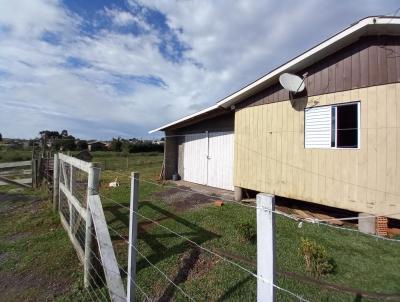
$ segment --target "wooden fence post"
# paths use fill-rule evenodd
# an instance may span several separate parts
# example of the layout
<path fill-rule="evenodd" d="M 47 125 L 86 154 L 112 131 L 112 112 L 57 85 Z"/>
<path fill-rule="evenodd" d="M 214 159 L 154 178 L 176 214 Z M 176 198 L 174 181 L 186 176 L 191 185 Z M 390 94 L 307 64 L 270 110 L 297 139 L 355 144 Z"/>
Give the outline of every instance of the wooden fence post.
<path fill-rule="evenodd" d="M 276 271 L 275 248 L 275 219 L 273 211 L 275 211 L 275 196 L 267 194 L 261 193 L 256 197 L 257 203 L 257 274 L 260 278 L 257 279 L 257 301 L 275 301 L 275 289 L 274 285 L 276 281 L 275 275 L 276 277 L 275 269 Z"/>
<path fill-rule="evenodd" d="M 59 200 L 58 201 L 59 195 L 59 168 L 58 155 L 56 152 L 54 155 L 53 180 L 53 207 L 54 211 L 57 211 L 58 210 L 58 206 Z"/>
<path fill-rule="evenodd" d="M 89 202 L 90 199 L 89 196 L 98 194 L 98 187 L 100 176 L 100 171 L 99 167 L 95 164 L 91 163 L 88 174 L 87 202 L 86 207 L 86 219 L 85 236 L 85 244 L 84 275 L 84 286 L 89 287 L 92 281 L 90 275 L 91 275 L 91 271 L 94 265 L 92 252 L 94 245 L 94 239 L 93 232 L 94 234 L 93 222 L 89 207 L 90 207 Z"/>
<path fill-rule="evenodd" d="M 127 302 L 135 302 L 136 276 L 136 249 L 135 251 L 137 240 L 137 222 L 138 222 L 136 213 L 138 209 L 139 193 L 139 172 L 131 172 L 131 181 L 130 204 L 130 213 L 129 234 L 128 257 L 128 267 L 127 290 Z"/>
<path fill-rule="evenodd" d="M 70 171 L 69 190 L 72 196 L 73 195 L 74 195 L 75 190 L 76 178 L 74 173 L 75 173 L 74 165 L 70 164 Z M 70 224 L 71 232 L 73 233 L 75 222 L 74 212 L 74 208 L 70 202 Z"/>
<path fill-rule="evenodd" d="M 37 178 L 36 171 L 36 159 L 34 158 L 32 158 L 31 170 L 32 172 L 32 186 L 35 190 L 37 186 L 36 185 L 37 180 L 35 179 Z"/>

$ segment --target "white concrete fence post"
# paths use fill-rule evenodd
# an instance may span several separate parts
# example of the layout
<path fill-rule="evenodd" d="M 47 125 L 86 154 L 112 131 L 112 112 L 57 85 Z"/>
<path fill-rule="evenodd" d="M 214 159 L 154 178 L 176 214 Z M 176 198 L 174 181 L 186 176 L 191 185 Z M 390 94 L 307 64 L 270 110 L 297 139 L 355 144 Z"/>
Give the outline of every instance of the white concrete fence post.
<path fill-rule="evenodd" d="M 92 252 L 94 244 L 94 235 L 93 237 L 94 229 L 93 222 L 90 210 L 89 196 L 98 194 L 98 190 L 100 177 L 100 168 L 96 165 L 92 163 L 90 166 L 88 174 L 88 183 L 87 192 L 86 207 L 86 211 L 85 242 L 85 247 L 84 254 L 85 252 L 84 265 L 84 285 L 86 288 L 89 287 L 92 281 L 90 275 L 91 277 L 91 271 L 94 266 Z"/>
<path fill-rule="evenodd" d="M 257 281 L 257 302 L 271 302 L 275 301 L 276 295 L 274 285 L 276 281 L 275 238 L 275 217 L 273 211 L 275 211 L 275 196 L 267 194 L 261 193 L 256 197 L 257 203 L 257 275 L 260 277 Z"/>
<path fill-rule="evenodd" d="M 136 252 L 135 248 L 137 243 L 137 225 L 138 221 L 136 213 L 138 209 L 139 193 L 139 172 L 131 172 L 131 182 L 130 205 L 129 242 L 128 251 L 128 267 L 127 290 L 127 302 L 135 302 L 136 278 Z"/>

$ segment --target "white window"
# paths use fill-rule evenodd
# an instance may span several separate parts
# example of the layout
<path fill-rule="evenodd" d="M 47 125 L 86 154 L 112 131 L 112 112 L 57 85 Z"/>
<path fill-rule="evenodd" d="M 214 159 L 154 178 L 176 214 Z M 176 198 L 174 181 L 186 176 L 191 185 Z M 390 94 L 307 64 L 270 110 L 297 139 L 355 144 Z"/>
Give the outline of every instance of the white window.
<path fill-rule="evenodd" d="M 305 109 L 305 148 L 359 148 L 360 144 L 360 102 L 352 102 L 354 103 L 349 103 L 327 106 L 323 106 L 308 108 Z"/>

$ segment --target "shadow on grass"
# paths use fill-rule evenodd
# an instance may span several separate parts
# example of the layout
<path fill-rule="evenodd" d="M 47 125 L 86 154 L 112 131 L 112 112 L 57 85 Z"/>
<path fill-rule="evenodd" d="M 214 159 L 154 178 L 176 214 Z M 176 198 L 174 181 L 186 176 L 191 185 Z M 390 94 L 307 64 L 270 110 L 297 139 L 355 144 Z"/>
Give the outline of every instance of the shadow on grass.
<path fill-rule="evenodd" d="M 243 279 L 238 282 L 224 293 L 217 301 L 220 302 L 225 301 L 231 297 L 235 291 L 242 287 L 242 286 L 253 278 L 253 276 L 249 275 L 249 276 Z"/>
<path fill-rule="evenodd" d="M 171 247 L 165 246 L 159 239 L 172 238 L 178 237 L 174 233 L 162 234 L 152 234 L 148 232 L 149 228 L 157 226 L 153 222 L 143 221 L 138 224 L 138 238 L 144 241 L 154 252 L 146 258 L 154 265 L 175 255 L 179 255 L 190 250 L 189 255 L 183 258 L 180 266 L 175 276 L 170 278 L 178 285 L 187 281 L 190 272 L 195 266 L 199 258 L 200 253 L 200 249 L 191 243 L 185 240 Z M 177 230 L 178 233 L 186 237 L 200 245 L 210 240 L 220 237 L 219 235 L 209 231 L 183 218 L 148 201 L 145 201 L 140 204 L 140 207 L 148 207 L 164 216 L 154 221 L 160 221 L 170 219 L 190 229 L 188 232 L 182 233 Z M 117 206 L 107 206 L 103 209 L 113 214 L 114 218 L 109 222 L 110 224 L 118 221 L 123 223 L 128 229 L 129 225 L 129 211 L 121 211 L 121 207 Z M 158 301 L 169 301 L 173 298 L 176 288 L 173 284 L 170 284 L 159 297 Z M 137 262 L 137 272 L 150 266 L 150 264 L 143 258 Z M 119 240 L 122 238 L 114 237 L 113 240 Z"/>

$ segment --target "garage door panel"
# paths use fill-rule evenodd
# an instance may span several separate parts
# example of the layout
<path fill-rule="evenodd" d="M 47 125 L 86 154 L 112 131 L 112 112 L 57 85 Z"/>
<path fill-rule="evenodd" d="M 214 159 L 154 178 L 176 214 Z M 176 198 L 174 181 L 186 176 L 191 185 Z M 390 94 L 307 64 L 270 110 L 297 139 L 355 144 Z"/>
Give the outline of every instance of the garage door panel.
<path fill-rule="evenodd" d="M 208 167 L 208 175 L 207 184 L 210 186 L 221 188 L 229 190 L 233 190 L 233 158 L 234 146 L 233 141 L 234 137 L 233 132 L 214 132 L 209 134 L 209 144 Z"/>
<path fill-rule="evenodd" d="M 185 135 L 184 152 L 184 180 L 196 183 L 220 188 L 229 190 L 233 190 L 233 156 L 234 148 L 233 141 L 234 137 L 233 132 L 212 132 L 208 133 L 202 133 Z"/>
<path fill-rule="evenodd" d="M 207 139 L 207 135 L 204 133 L 195 134 L 185 135 L 184 152 L 184 180 L 200 184 L 207 185 L 207 146 L 208 144 Z"/>

